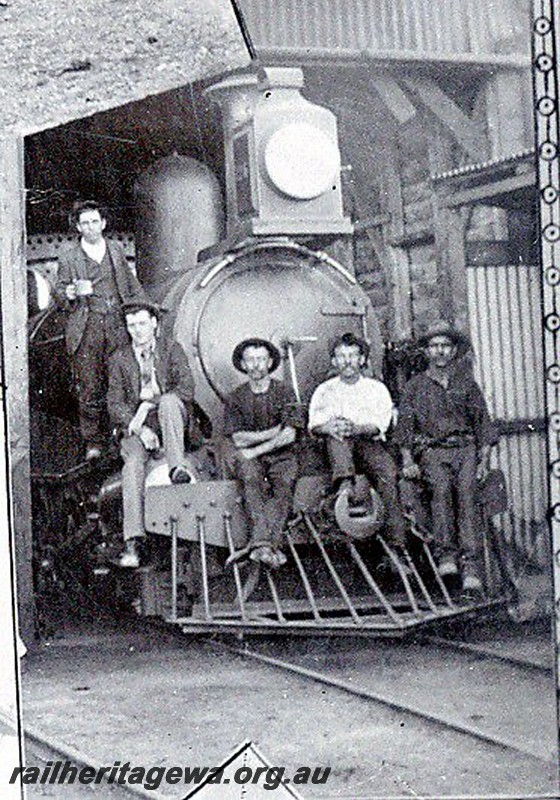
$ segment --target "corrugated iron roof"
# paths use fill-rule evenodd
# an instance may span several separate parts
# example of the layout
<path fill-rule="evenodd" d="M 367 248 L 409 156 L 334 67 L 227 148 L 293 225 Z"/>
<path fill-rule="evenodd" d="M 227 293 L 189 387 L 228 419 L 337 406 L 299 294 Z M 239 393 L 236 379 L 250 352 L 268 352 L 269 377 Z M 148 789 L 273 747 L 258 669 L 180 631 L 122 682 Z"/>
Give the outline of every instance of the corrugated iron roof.
<path fill-rule="evenodd" d="M 503 58 L 508 55 L 529 56 L 529 5 L 526 14 L 511 0 L 493 0 L 492 4 L 476 0 L 351 0 L 237 0 L 257 51 L 303 51 L 311 56 L 314 51 L 350 51 L 375 57 L 376 53 L 414 54 L 427 58 L 471 56 Z"/>
<path fill-rule="evenodd" d="M 503 166 L 513 166 L 517 163 L 534 158 L 535 154 L 534 148 L 529 148 L 514 154 L 490 160 L 466 165 L 447 171 L 439 173 L 435 173 L 430 176 L 431 180 L 435 182 L 466 175 L 473 174 Z"/>

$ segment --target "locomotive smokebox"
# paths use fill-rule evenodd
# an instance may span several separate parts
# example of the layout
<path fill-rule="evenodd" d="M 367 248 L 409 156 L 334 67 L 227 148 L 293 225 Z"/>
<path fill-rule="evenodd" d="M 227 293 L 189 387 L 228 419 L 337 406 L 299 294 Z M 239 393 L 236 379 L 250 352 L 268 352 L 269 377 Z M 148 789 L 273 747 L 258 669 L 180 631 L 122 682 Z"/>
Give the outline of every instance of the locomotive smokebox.
<path fill-rule="evenodd" d="M 137 274 L 142 283 L 149 287 L 156 287 L 167 281 L 178 271 L 196 264 L 199 251 L 214 245 L 223 237 L 224 227 L 223 198 L 218 180 L 207 166 L 190 157 L 175 154 L 158 160 L 139 176 L 135 185 Z"/>
<path fill-rule="evenodd" d="M 181 275 L 163 299 L 163 305 L 170 310 L 164 323 L 173 327 L 173 335 L 186 352 L 194 377 L 197 400 L 219 430 L 223 398 L 246 378 L 232 366 L 232 351 L 241 340 L 256 336 L 270 340 L 280 348 L 283 358 L 276 376 L 289 384 L 293 381 L 291 355 L 302 401 L 307 404 L 314 388 L 330 374 L 329 343 L 340 334 L 350 331 L 368 340 L 371 347 L 370 362 L 374 374 L 379 374 L 383 349 L 382 340 L 376 315 L 366 294 L 352 274 L 324 252 L 313 250 L 304 244 L 283 238 L 258 237 Z"/>
<path fill-rule="evenodd" d="M 341 167 L 336 118 L 331 111 L 310 102 L 302 96 L 303 74 L 299 68 L 269 68 L 264 70 L 262 79 L 253 74 L 230 76 L 206 90 L 222 107 L 225 130 L 228 242 L 254 235 L 288 235 L 303 238 L 326 234 L 348 234 L 352 232 L 351 221 L 343 215 L 340 171 Z"/>

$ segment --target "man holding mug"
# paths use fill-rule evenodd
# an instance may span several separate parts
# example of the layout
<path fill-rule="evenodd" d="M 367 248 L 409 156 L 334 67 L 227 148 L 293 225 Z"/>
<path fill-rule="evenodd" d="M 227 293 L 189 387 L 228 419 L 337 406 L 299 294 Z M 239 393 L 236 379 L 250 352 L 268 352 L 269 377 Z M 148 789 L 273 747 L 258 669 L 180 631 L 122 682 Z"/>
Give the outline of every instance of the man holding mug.
<path fill-rule="evenodd" d="M 81 238 L 60 253 L 55 298 L 59 307 L 68 312 L 66 331 L 66 346 L 72 358 L 78 398 L 81 434 L 86 444 L 86 460 L 98 458 L 101 454 L 105 438 L 106 397 L 107 391 L 107 365 L 111 354 L 128 340 L 121 308 L 123 303 L 146 300 L 146 295 L 126 260 L 124 251 L 120 243 L 105 240 L 106 215 L 95 201 L 82 201 L 75 204 L 72 217 Z"/>

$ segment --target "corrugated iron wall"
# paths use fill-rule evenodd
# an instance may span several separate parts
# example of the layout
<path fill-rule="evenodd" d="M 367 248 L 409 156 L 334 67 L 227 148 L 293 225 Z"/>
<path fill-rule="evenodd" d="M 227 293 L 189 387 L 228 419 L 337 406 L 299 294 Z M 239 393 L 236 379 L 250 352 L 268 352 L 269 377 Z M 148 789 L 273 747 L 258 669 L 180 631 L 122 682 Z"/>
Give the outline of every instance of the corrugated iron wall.
<path fill-rule="evenodd" d="M 524 9 L 525 3 L 512 0 L 408 0 L 238 0 L 257 49 L 298 48 L 319 48 L 379 52 L 406 52 L 423 56 L 463 54 L 477 56 L 508 52 L 512 42 L 520 33 L 529 42 L 529 8 Z M 514 45 L 514 51 L 519 52 L 520 45 Z"/>
<path fill-rule="evenodd" d="M 476 355 L 475 374 L 485 394 L 493 418 L 511 426 L 508 434 L 502 435 L 493 455 L 494 464 L 505 472 L 510 502 L 509 512 L 500 516 L 500 526 L 507 541 L 515 542 L 517 549 L 544 568 L 550 557 L 546 516 L 546 472 L 547 466 L 544 415 L 542 335 L 540 296 L 540 276 L 538 267 L 522 264 L 496 266 L 468 266 L 467 273 L 471 335 Z"/>

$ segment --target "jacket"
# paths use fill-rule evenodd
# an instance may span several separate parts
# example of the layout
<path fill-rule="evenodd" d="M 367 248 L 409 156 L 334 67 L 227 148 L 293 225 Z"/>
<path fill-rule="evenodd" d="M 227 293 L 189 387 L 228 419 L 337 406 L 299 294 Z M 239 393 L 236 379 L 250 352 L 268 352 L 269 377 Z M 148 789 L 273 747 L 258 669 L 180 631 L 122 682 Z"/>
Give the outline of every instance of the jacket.
<path fill-rule="evenodd" d="M 73 301 L 68 300 L 65 293 L 66 287 L 76 279 L 87 279 L 87 268 L 88 258 L 81 246 L 80 241 L 74 241 L 61 253 L 59 258 L 57 280 L 54 291 L 55 301 L 60 308 L 68 312 L 68 317 L 65 336 L 68 352 L 72 354 L 76 352 L 83 336 L 89 314 L 89 307 L 86 297 L 79 297 Z M 109 253 L 113 264 L 115 281 L 118 291 L 118 299 L 121 304 L 127 302 L 147 299 L 145 292 L 128 264 L 124 251 L 120 243 L 106 240 Z"/>
<path fill-rule="evenodd" d="M 115 352 L 109 361 L 109 381 L 107 403 L 110 419 L 119 432 L 126 431 L 140 403 L 140 391 L 141 381 L 140 368 L 131 343 Z M 154 365 L 157 381 L 162 394 L 174 392 L 191 410 L 194 397 L 194 380 L 184 350 L 178 343 L 164 337 L 157 337 L 154 355 Z M 158 397 L 153 402 L 157 404 Z"/>
<path fill-rule="evenodd" d="M 497 440 L 497 432 L 489 414 L 483 393 L 467 368 L 463 366 L 451 371 L 447 389 L 432 378 L 427 371 L 411 378 L 402 394 L 394 440 L 399 446 L 409 448 L 419 453 L 428 447 L 445 446 L 448 441 L 455 439 L 472 440 L 479 449 L 486 445 L 494 445 Z"/>

